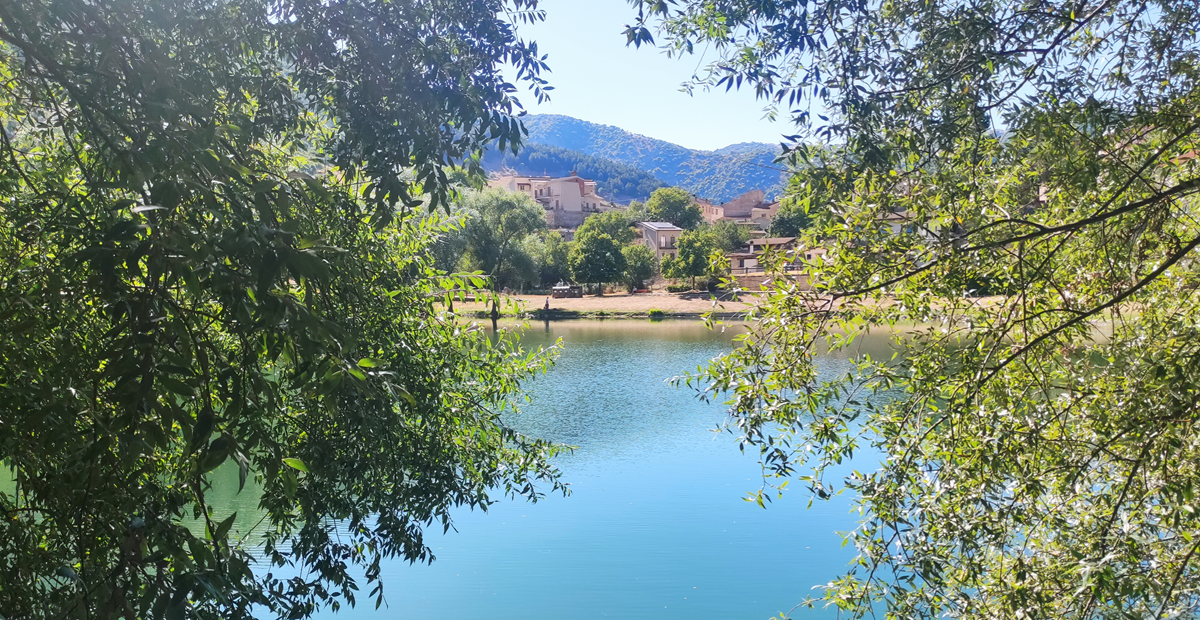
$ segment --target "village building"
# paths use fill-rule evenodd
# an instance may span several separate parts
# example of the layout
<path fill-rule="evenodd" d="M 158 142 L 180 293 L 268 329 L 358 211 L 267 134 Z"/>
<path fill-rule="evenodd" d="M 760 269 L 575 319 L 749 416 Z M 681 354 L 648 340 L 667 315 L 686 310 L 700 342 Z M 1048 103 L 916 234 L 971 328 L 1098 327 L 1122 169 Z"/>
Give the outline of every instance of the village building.
<path fill-rule="evenodd" d="M 642 232 L 642 242 L 647 246 L 655 250 L 659 263 L 667 256 L 673 257 L 676 255 L 678 238 L 682 234 L 683 229 L 668 222 L 642 222 L 638 224 Z"/>
<path fill-rule="evenodd" d="M 778 200 L 774 202 L 763 204 L 758 207 L 753 208 L 750 220 L 764 230 L 768 229 L 779 211 L 781 204 Z"/>
<path fill-rule="evenodd" d="M 795 245 L 796 237 L 775 237 L 773 238 L 766 238 L 752 239 L 747 243 L 751 252 L 762 252 L 771 249 L 777 251 L 792 249 Z"/>
<path fill-rule="evenodd" d="M 776 252 L 784 252 L 794 249 L 796 244 L 796 237 L 778 237 L 774 238 L 767 238 L 751 239 L 743 251 L 731 253 L 727 255 L 732 273 L 738 275 L 761 273 L 764 269 L 761 262 L 764 253 L 769 250 Z M 806 249 L 804 253 L 805 260 L 812 260 L 818 251 L 822 256 L 826 252 L 822 249 Z"/>
<path fill-rule="evenodd" d="M 754 211 L 765 204 L 765 191 L 758 189 L 747 192 L 728 202 L 720 204 L 713 204 L 707 200 L 697 199 L 696 203 L 700 210 L 705 221 L 711 224 L 720 221 L 750 222 L 754 216 Z"/>
<path fill-rule="evenodd" d="M 504 175 L 493 178 L 488 186 L 526 194 L 542 205 L 546 212 L 547 225 L 552 228 L 577 228 L 589 216 L 597 212 L 610 210 L 616 207 L 596 193 L 597 182 L 579 177 L 574 170 L 570 175 L 566 177 Z"/>

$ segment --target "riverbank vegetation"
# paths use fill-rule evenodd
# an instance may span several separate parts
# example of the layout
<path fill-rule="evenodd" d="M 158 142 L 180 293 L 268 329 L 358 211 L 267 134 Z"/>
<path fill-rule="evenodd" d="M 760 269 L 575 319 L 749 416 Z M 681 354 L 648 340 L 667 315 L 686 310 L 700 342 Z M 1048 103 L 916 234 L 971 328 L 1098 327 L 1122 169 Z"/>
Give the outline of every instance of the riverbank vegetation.
<path fill-rule="evenodd" d="M 914 3 L 697 1 L 635 2 L 640 18 L 626 33 L 634 44 L 654 41 L 677 54 L 706 48 L 716 59 L 697 80 L 713 87 L 750 87 L 798 123 L 796 141 L 831 145 L 819 170 L 801 168 L 791 188 L 823 209 L 808 237 L 829 250 L 828 260 L 808 265 L 804 280 L 777 272 L 754 315 L 762 320 L 741 347 L 696 378 L 708 397 L 733 399 L 732 427 L 744 449 L 759 451 L 771 485 L 798 479 L 818 501 L 847 491 L 865 519 L 848 537 L 860 554 L 848 572 L 825 586 L 823 601 L 855 617 L 883 614 L 890 618 L 1179 618 L 1200 614 L 1200 517 L 1194 497 L 1200 482 L 1197 395 L 1200 391 L 1200 282 L 1197 271 L 1200 126 L 1196 5 L 1170 2 Z M 818 381 L 813 354 L 827 346 L 853 353 L 857 337 L 901 321 L 932 324 L 896 340 L 896 358 L 857 357 L 856 371 L 836 381 Z M 878 468 L 844 475 L 833 469 L 866 449 L 887 455 Z M 981 290 L 1001 295 L 996 303 L 976 303 Z M 775 490 L 768 486 L 750 498 L 764 504 Z"/>
<path fill-rule="evenodd" d="M 748 228 L 730 221 L 703 223 L 693 197 L 677 187 L 657 190 L 645 207 L 636 203 L 625 209 L 604 211 L 587 217 L 566 242 L 560 232 L 547 229 L 543 215 L 544 209 L 525 194 L 497 189 L 475 190 L 470 185 L 470 176 L 459 170 L 463 192 L 449 204 L 451 225 L 432 247 L 436 265 L 445 271 L 482 274 L 493 290 L 515 292 L 536 291 L 547 292 L 558 283 L 588 284 L 590 291 L 602 292 L 606 285 L 621 285 L 631 291 L 642 289 L 659 275 L 690 283 L 676 288 L 680 292 L 693 291 L 698 276 L 715 287 L 721 276 L 729 274 L 725 253 L 739 251 L 751 238 Z M 689 226 L 679 238 L 677 254 L 660 262 L 654 250 L 645 245 L 636 224 L 642 221 L 681 222 Z"/>
<path fill-rule="evenodd" d="M 431 561 L 426 528 L 450 529 L 454 507 L 483 508 L 503 495 L 529 497 L 563 489 L 549 459 L 559 448 L 513 432 L 500 418 L 523 382 L 549 360 L 462 326 L 443 311 L 450 295 L 486 294 L 484 279 L 438 271 L 426 249 L 451 228 L 444 217 L 419 217 L 456 199 L 445 165 L 465 163 L 486 144 L 517 145 L 521 133 L 504 66 L 541 95 L 543 63 L 536 47 L 517 38 L 514 25 L 543 18 L 533 1 L 382 3 L 133 1 L 114 4 L 67 0 L 56 3 L 0 3 L 0 405 L 0 459 L 15 481 L 0 492 L 0 616 L 11 618 L 304 618 L 323 608 L 382 603 L 381 560 Z M 225 463 L 262 488 L 263 518 L 213 518 L 207 474 Z M 508 245 L 500 239 L 480 264 L 504 264 Z M 196 519 L 204 535 L 183 525 Z"/>

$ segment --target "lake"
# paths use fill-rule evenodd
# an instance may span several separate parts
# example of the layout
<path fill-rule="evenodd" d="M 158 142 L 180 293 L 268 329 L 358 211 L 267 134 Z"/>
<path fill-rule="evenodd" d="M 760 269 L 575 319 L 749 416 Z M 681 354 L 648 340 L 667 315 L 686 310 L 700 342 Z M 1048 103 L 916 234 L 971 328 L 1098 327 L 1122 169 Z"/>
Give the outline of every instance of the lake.
<path fill-rule="evenodd" d="M 528 384 L 533 399 L 510 423 L 527 434 L 579 447 L 557 461 L 572 489 L 570 497 L 551 496 L 536 504 L 504 499 L 484 513 L 462 509 L 455 514 L 456 530 L 442 536 L 436 527 L 427 539 L 437 556 L 433 565 L 411 565 L 395 559 L 384 567 L 386 607 L 375 612 L 373 601 L 364 599 L 358 608 L 320 614 L 321 619 L 485 618 L 489 620 L 567 620 L 589 618 L 645 620 L 763 620 L 786 611 L 842 572 L 854 554 L 838 534 L 856 527 L 847 497 L 812 505 L 800 487 L 763 509 L 741 498 L 759 486 L 761 471 L 753 454 L 741 454 L 732 435 L 712 432 L 724 418 L 724 406 L 699 402 L 693 392 L 664 382 L 732 349 L 734 332 L 712 332 L 697 321 L 574 321 L 528 324 L 521 337 L 527 347 L 550 346 L 561 338 L 564 349 L 550 373 Z M 236 468 L 226 465 L 217 471 L 209 498 L 220 519 L 234 511 L 244 516 L 257 513 L 258 496 L 251 486 L 238 494 Z M 849 366 L 844 357 L 825 356 L 819 365 L 824 373 L 844 372 Z M 835 609 L 796 609 L 792 618 L 834 618 Z M 885 349 L 886 334 L 868 340 L 867 347 Z M 874 469 L 870 458 L 859 456 L 857 467 Z"/>
<path fill-rule="evenodd" d="M 732 347 L 732 333 L 712 332 L 696 321 L 573 321 L 531 324 L 521 337 L 528 346 L 549 346 L 561 337 L 564 348 L 554 369 L 529 385 L 533 399 L 511 423 L 525 433 L 577 446 L 579 450 L 557 461 L 572 489 L 570 497 L 553 496 L 534 504 L 513 500 L 501 501 L 486 513 L 463 510 L 456 515 L 456 532 L 432 534 L 428 540 L 438 559 L 430 566 L 391 561 L 384 571 L 387 608 L 375 613 L 373 602 L 323 618 L 486 618 L 490 620 L 537 620 L 591 618 L 726 620 L 742 618 L 760 620 L 785 612 L 843 571 L 853 554 L 838 535 L 857 524 L 846 497 L 812 505 L 800 488 L 763 509 L 742 499 L 746 492 L 758 488 L 761 471 L 754 456 L 738 452 L 734 436 L 712 432 L 724 418 L 724 406 L 703 404 L 687 389 L 672 387 L 663 380 L 691 370 Z M 833 618 L 835 610 L 796 609 L 793 618 Z M 825 372 L 845 371 L 846 360 L 829 356 L 822 366 Z"/>

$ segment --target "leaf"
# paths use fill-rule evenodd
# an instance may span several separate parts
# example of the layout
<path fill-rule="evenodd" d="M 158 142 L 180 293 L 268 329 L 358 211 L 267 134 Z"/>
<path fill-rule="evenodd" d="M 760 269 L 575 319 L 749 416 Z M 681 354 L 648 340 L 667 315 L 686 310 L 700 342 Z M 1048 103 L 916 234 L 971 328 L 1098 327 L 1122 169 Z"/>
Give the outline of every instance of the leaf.
<path fill-rule="evenodd" d="M 373 358 L 364 358 L 359 361 L 357 365 L 361 368 L 375 368 L 383 364 L 381 361 Z"/>
<path fill-rule="evenodd" d="M 235 512 L 217 526 L 217 530 L 213 539 L 220 541 L 226 538 L 236 519 L 237 513 Z"/>
<path fill-rule="evenodd" d="M 284 489 L 286 496 L 290 499 L 294 499 L 298 487 L 298 483 L 296 475 L 292 471 L 286 470 L 282 472 L 283 478 Z"/>
<path fill-rule="evenodd" d="M 190 451 L 193 452 L 207 442 L 214 429 L 215 419 L 214 413 L 211 409 L 206 407 L 197 415 L 196 420 L 191 431 L 192 435 L 190 445 Z"/>
<path fill-rule="evenodd" d="M 250 468 L 249 465 L 249 461 L 245 455 L 240 452 L 235 452 L 233 456 L 239 467 L 239 482 L 238 491 L 239 493 L 244 489 Z"/>
<path fill-rule="evenodd" d="M 292 468 L 309 474 L 309 470 L 306 464 L 301 460 L 297 458 L 283 458 L 284 465 L 285 464 Z"/>

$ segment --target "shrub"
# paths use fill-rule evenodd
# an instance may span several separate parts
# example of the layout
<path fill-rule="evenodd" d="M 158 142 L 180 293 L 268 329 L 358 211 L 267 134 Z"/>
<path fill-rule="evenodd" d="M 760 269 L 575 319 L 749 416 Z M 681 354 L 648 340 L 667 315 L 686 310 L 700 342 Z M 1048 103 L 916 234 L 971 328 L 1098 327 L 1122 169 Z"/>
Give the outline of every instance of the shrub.
<path fill-rule="evenodd" d="M 665 317 L 665 312 L 659 309 L 650 309 L 648 312 L 648 316 L 651 318 L 661 318 Z"/>
<path fill-rule="evenodd" d="M 692 287 L 688 284 L 673 284 L 667 286 L 667 291 L 673 293 L 680 293 L 692 291 Z"/>

